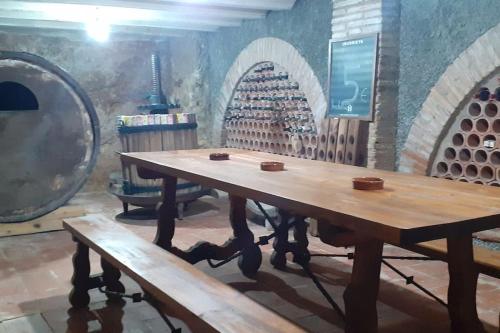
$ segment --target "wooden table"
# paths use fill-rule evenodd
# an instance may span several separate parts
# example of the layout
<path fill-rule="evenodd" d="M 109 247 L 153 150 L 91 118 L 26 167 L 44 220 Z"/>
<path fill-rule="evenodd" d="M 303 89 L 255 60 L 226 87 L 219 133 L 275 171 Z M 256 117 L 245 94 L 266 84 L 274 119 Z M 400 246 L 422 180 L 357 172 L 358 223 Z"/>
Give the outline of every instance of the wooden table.
<path fill-rule="evenodd" d="M 485 332 L 476 312 L 474 270 L 472 250 L 472 232 L 500 227 L 500 188 L 476 185 L 446 180 L 295 158 L 237 149 L 208 149 L 184 151 L 131 153 L 120 155 L 123 162 L 137 164 L 143 177 L 164 178 L 163 203 L 159 209 L 159 222 L 155 243 L 193 263 L 208 257 L 222 259 L 241 249 L 250 249 L 240 262 L 240 269 L 250 271 L 260 264 L 260 250 L 252 247 L 254 237 L 246 225 L 245 208 L 246 198 L 266 203 L 301 216 L 313 217 L 353 231 L 357 236 L 353 269 L 351 280 L 344 294 L 346 314 L 346 332 L 377 332 L 377 316 L 376 307 L 383 246 L 384 242 L 396 245 L 402 245 L 443 238 L 447 238 L 450 282 L 448 294 L 448 304 L 453 332 Z M 234 237 L 221 247 L 206 243 L 183 252 L 171 245 L 175 227 L 175 187 L 177 177 L 228 192 L 231 204 L 230 220 L 234 230 Z M 378 191 L 361 191 L 352 189 L 352 178 L 361 176 L 379 177 L 385 179 L 385 189 Z M 281 172 L 262 172 L 259 166 L 261 161 L 280 161 L 285 163 L 286 170 Z M 210 161 L 208 157 L 211 152 L 226 152 L 230 154 L 230 161 Z"/>

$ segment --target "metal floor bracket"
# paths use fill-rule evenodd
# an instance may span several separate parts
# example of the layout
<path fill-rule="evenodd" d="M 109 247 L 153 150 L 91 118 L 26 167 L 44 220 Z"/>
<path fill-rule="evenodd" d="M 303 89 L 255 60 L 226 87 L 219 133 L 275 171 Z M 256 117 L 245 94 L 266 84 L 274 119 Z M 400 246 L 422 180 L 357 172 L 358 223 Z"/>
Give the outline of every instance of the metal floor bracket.
<path fill-rule="evenodd" d="M 382 263 L 400 276 L 405 279 L 406 285 L 412 284 L 418 289 L 444 306 L 448 307 L 447 303 L 434 294 L 430 291 L 415 281 L 414 276 L 409 276 L 405 274 L 399 270 L 394 266 L 387 261 L 387 259 L 402 260 L 412 260 L 431 261 L 435 261 L 439 259 L 436 259 L 427 257 L 407 256 L 382 256 Z M 315 256 L 318 257 L 342 257 L 347 258 L 351 260 L 354 259 L 354 253 L 349 253 L 345 254 L 311 254 L 311 257 Z"/>
<path fill-rule="evenodd" d="M 143 293 L 138 293 L 128 294 L 105 290 L 103 287 L 98 287 L 99 291 L 111 297 L 116 298 L 122 298 L 120 299 L 127 298 L 132 299 L 132 303 L 136 303 L 144 301 L 151 305 L 156 310 L 167 325 L 172 333 L 182 333 L 181 328 L 176 328 L 167 316 L 162 312 L 158 302 L 152 297 L 148 293 L 141 294 Z"/>
<path fill-rule="evenodd" d="M 345 315 L 340 307 L 333 299 L 310 269 L 309 262 L 310 257 L 308 253 L 306 256 L 301 253 L 295 253 L 294 248 L 290 251 L 293 253 L 295 262 L 300 265 L 306 274 L 313 282 L 318 289 L 332 307 L 338 314 L 341 319 L 345 321 Z M 267 213 L 258 201 L 254 201 L 254 202 L 272 227 L 274 231 L 268 235 L 259 237 L 259 240 L 253 244 L 259 246 L 268 244 L 270 240 L 276 237 L 280 229 L 273 219 Z M 216 262 L 208 258 L 207 261 L 211 268 L 217 268 L 222 266 L 243 255 L 244 250 L 240 250 L 229 257 L 223 260 Z M 286 230 L 287 234 L 290 229 L 295 226 L 295 222 L 288 223 Z"/>

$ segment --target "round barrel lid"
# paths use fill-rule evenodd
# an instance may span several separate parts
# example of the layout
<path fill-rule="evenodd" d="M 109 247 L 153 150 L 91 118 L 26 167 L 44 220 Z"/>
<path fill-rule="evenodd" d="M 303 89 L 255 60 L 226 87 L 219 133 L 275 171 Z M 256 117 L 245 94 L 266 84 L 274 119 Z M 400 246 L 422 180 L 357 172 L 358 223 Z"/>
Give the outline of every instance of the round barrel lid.
<path fill-rule="evenodd" d="M 95 110 L 89 98 L 80 86 L 63 70 L 39 56 L 25 53 L 0 51 L 0 223 L 25 221 L 46 214 L 67 202 L 81 188 L 95 166 L 99 144 L 99 125 Z"/>

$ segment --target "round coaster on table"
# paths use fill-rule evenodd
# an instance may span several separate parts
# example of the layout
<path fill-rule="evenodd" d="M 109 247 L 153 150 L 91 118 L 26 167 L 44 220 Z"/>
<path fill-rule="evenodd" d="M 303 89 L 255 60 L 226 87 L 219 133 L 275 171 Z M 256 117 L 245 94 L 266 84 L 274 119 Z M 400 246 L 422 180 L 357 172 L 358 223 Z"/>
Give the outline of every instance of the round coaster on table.
<path fill-rule="evenodd" d="M 266 171 L 283 171 L 284 169 L 284 163 L 280 162 L 276 162 L 271 161 L 267 162 L 261 162 L 260 166 L 261 170 Z"/>
<path fill-rule="evenodd" d="M 353 178 L 352 183 L 353 181 L 353 187 L 354 189 L 363 190 L 379 190 L 383 189 L 384 185 L 384 180 L 380 178 L 374 177 L 360 177 L 358 178 Z"/>

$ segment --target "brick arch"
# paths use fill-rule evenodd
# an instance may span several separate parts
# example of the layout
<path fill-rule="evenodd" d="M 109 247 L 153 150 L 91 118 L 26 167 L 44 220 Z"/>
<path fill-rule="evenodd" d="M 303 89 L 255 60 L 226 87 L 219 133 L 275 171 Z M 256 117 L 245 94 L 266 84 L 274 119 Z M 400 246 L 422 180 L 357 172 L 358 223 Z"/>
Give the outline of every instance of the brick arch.
<path fill-rule="evenodd" d="M 480 37 L 464 51 L 460 55 L 446 70 L 431 90 L 413 123 L 401 154 L 399 171 L 421 174 L 427 174 L 435 152 L 442 137 L 446 133 L 448 121 L 475 89 L 478 84 L 489 75 L 500 67 L 500 44 L 491 42 L 500 40 L 500 23 Z"/>
<path fill-rule="evenodd" d="M 215 105 L 213 123 L 212 127 L 214 145 L 223 145 L 222 138 L 223 120 L 226 109 L 232 97 L 233 91 L 243 76 L 256 64 L 269 61 L 276 63 L 287 69 L 290 73 L 298 82 L 307 99 L 313 113 L 316 125 L 319 129 L 320 121 L 325 117 L 327 106 L 327 102 L 321 86 L 318 79 L 307 62 L 300 54 L 295 47 L 283 40 L 276 38 L 260 38 L 252 42 L 244 49 L 240 53 L 227 73 L 223 84 Z"/>

